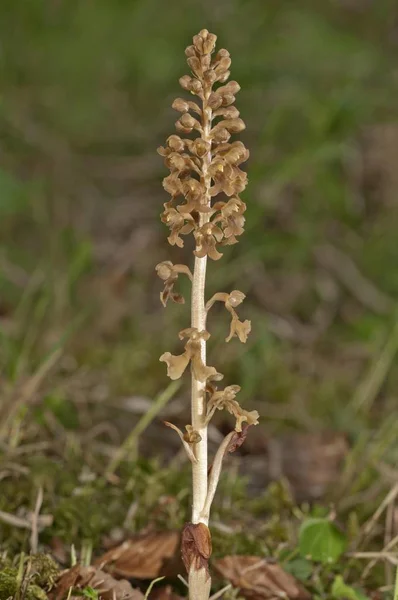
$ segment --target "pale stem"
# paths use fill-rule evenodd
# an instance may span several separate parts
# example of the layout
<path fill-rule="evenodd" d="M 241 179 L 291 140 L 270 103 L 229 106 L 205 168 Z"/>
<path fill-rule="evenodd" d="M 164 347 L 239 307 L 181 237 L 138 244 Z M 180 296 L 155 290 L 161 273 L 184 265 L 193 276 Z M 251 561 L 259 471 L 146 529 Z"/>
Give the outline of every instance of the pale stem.
<path fill-rule="evenodd" d="M 192 465 L 193 473 L 193 497 L 192 520 L 194 524 L 201 522 L 208 526 L 208 519 L 204 519 L 201 515 L 207 495 L 207 469 L 208 453 L 205 391 L 207 382 L 201 382 L 196 379 L 192 370 L 192 425 L 201 437 L 201 441 L 195 445 L 194 452 L 198 462 Z M 205 330 L 206 326 L 205 291 L 205 284 L 207 260 L 206 256 L 202 258 L 195 257 L 192 290 L 191 326 L 199 331 Z M 203 183 L 206 190 L 206 201 L 210 206 L 210 191 L 211 179 L 208 172 L 212 157 L 210 151 L 203 157 L 202 164 Z M 203 128 L 202 139 L 210 143 L 211 111 L 206 105 L 208 94 L 203 99 Z M 201 339 L 201 360 L 206 364 L 206 341 Z M 200 213 L 200 226 L 209 221 L 208 213 Z"/>

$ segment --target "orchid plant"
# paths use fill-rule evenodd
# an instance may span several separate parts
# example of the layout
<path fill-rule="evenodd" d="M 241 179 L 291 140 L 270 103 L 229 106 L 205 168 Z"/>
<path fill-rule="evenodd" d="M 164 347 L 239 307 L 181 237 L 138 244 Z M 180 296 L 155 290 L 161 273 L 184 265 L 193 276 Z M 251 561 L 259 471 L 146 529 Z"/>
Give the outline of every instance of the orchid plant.
<path fill-rule="evenodd" d="M 189 596 L 191 600 L 205 600 L 209 598 L 211 583 L 208 566 L 208 561 L 211 554 L 211 537 L 208 527 L 210 510 L 220 476 L 223 459 L 226 453 L 232 452 L 243 443 L 249 426 L 258 424 L 258 412 L 242 409 L 236 397 L 241 388 L 237 385 L 230 385 L 221 390 L 217 386 L 223 375 L 206 363 L 206 345 L 210 335 L 206 327 L 207 314 L 216 302 L 222 302 L 232 318 L 227 342 L 235 337 L 245 344 L 251 329 L 250 320 L 241 321 L 236 310 L 246 297 L 238 290 L 217 293 L 206 302 L 205 289 L 207 258 L 217 262 L 222 256 L 222 246 L 236 244 L 244 229 L 246 204 L 238 196 L 247 186 L 247 175 L 239 166 L 249 158 L 249 152 L 241 141 L 230 141 L 231 135 L 245 130 L 245 125 L 234 105 L 236 93 L 241 89 L 237 81 L 229 81 L 231 60 L 228 50 L 222 49 L 215 52 L 216 36 L 205 29 L 193 37 L 193 45 L 188 46 L 185 52 L 191 73 L 180 78 L 181 88 L 197 97 L 197 101 L 177 98 L 171 106 L 181 114 L 175 125 L 178 135 L 170 135 L 165 146 L 157 149 L 171 173 L 163 179 L 163 186 L 172 198 L 165 203 L 161 219 L 170 229 L 168 243 L 182 248 L 184 244 L 183 236 L 193 235 L 195 244 L 193 273 L 187 265 L 163 261 L 156 268 L 158 276 L 164 281 L 164 288 L 160 294 L 161 303 L 166 307 L 168 300 L 184 304 L 184 298 L 174 289 L 180 276 L 188 277 L 191 283 L 191 326 L 180 331 L 179 337 L 184 343 L 184 351 L 177 356 L 166 351 L 159 359 L 167 364 L 167 374 L 173 380 L 180 379 L 190 364 L 192 386 L 191 393 L 191 423 L 185 426 L 185 433 L 171 423 L 165 423 L 177 432 L 192 464 L 193 480 L 193 498 L 191 523 L 186 524 L 182 536 L 182 554 L 189 578 Z M 208 460 L 207 427 L 215 412 L 225 408 L 235 419 L 234 427 L 221 443 L 209 470 Z"/>

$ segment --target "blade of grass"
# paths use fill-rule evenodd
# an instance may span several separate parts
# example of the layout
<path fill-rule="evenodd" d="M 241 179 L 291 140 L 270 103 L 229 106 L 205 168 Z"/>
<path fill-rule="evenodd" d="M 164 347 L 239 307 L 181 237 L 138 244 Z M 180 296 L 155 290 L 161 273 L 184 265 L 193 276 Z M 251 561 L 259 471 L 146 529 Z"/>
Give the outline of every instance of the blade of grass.
<path fill-rule="evenodd" d="M 385 345 L 381 352 L 375 359 L 371 365 L 367 374 L 358 387 L 351 402 L 350 410 L 356 413 L 369 411 L 373 404 L 384 382 L 393 363 L 396 354 L 398 350 L 398 320 L 397 318 Z"/>
<path fill-rule="evenodd" d="M 172 381 L 155 399 L 148 412 L 143 415 L 126 439 L 117 451 L 114 457 L 111 461 L 106 471 L 107 476 L 113 474 L 121 462 L 127 455 L 131 451 L 136 452 L 137 444 L 140 436 L 155 418 L 166 404 L 170 401 L 181 386 L 181 381 L 177 380 L 178 381 Z"/>

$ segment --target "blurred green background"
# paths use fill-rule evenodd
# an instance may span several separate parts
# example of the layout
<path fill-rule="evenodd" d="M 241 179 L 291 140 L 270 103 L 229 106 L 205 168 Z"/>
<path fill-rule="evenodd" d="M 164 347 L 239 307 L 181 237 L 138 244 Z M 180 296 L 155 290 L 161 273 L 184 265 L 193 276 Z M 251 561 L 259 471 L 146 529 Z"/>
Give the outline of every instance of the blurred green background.
<path fill-rule="evenodd" d="M 252 320 L 253 332 L 246 346 L 224 342 L 229 320 L 221 313 L 211 321 L 210 362 L 224 373 L 227 384 L 240 383 L 244 401 L 263 412 L 263 428 L 272 433 L 291 428 L 306 431 L 340 430 L 356 441 L 364 434 L 384 440 L 390 456 L 395 454 L 396 422 L 398 368 L 395 359 L 398 343 L 396 304 L 398 292 L 398 103 L 398 9 L 393 0 L 294 0 L 191 0 L 168 2 L 157 0 L 2 0 L 0 11 L 0 270 L 1 376 L 0 439 L 11 447 L 49 432 L 86 430 L 96 424 L 98 406 L 108 412 L 109 435 L 118 445 L 132 425 L 131 416 L 120 408 L 120 399 L 133 396 L 153 397 L 168 385 L 164 367 L 157 359 L 162 352 L 179 350 L 177 332 L 188 324 L 189 306 L 161 307 L 158 297 L 161 285 L 153 270 L 159 260 L 190 261 L 190 254 L 168 246 L 159 215 L 167 198 L 160 182 L 167 172 L 155 150 L 174 130 L 176 115 L 169 105 L 181 93 L 177 79 L 187 71 L 183 49 L 203 26 L 218 34 L 219 45 L 232 53 L 232 77 L 243 86 L 236 103 L 248 127 L 242 138 L 252 153 L 248 165 L 250 185 L 243 196 L 248 206 L 246 232 L 238 245 L 226 250 L 224 260 L 209 265 L 208 293 L 239 288 L 248 295 L 242 313 Z M 188 400 L 187 380 L 179 393 Z"/>

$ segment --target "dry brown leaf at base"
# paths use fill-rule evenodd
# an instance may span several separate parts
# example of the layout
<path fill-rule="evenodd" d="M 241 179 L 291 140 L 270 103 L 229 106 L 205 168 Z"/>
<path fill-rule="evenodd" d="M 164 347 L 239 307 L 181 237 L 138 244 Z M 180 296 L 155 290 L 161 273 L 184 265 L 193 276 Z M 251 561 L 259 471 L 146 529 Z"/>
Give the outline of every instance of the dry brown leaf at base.
<path fill-rule="evenodd" d="M 182 596 L 173 591 L 172 587 L 169 584 L 168 586 L 156 587 L 153 588 L 149 595 L 149 600 L 184 600 Z"/>
<path fill-rule="evenodd" d="M 288 598 L 292 600 L 309 600 L 311 595 L 293 576 L 285 572 L 280 565 L 267 562 L 266 560 L 256 556 L 252 556 L 237 555 L 235 556 L 227 556 L 216 561 L 213 566 L 216 572 L 234 586 L 240 590 L 240 595 L 249 600 L 267 600 L 284 598 Z"/>
<path fill-rule="evenodd" d="M 81 595 L 74 595 L 73 591 L 78 591 L 82 590 L 87 587 L 91 587 L 97 591 L 100 600 L 143 600 L 144 597 L 141 591 L 133 588 L 127 580 L 115 580 L 111 575 L 92 566 L 86 567 L 77 565 L 62 573 L 56 584 L 55 588 L 49 596 L 53 600 L 63 600 L 77 598 L 81 598 Z M 71 587 L 73 590 L 69 596 Z"/>
<path fill-rule="evenodd" d="M 183 569 L 180 554 L 180 533 L 173 531 L 164 531 L 162 532 L 152 532 L 135 536 L 107 552 L 95 561 L 96 566 L 109 572 L 116 576 L 121 577 L 141 579 L 152 579 L 162 576 L 177 576 Z"/>

